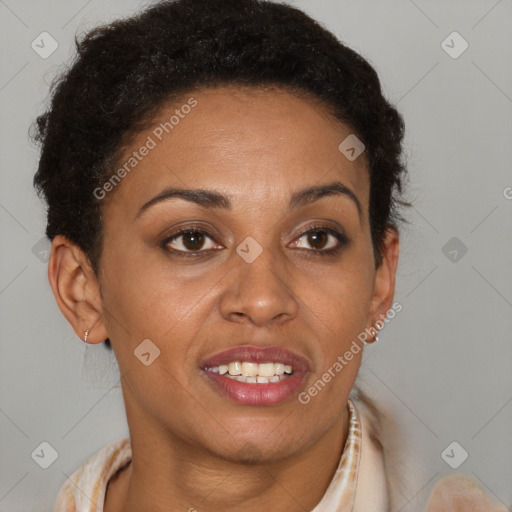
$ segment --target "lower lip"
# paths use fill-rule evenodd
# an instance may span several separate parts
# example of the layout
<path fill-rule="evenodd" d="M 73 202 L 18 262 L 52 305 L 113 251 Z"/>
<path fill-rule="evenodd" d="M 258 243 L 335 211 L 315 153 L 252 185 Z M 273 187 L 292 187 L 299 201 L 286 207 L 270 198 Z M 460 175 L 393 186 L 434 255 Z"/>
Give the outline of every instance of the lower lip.
<path fill-rule="evenodd" d="M 305 378 L 305 373 L 296 373 L 280 381 L 273 383 L 259 383 L 251 384 L 240 382 L 207 370 L 203 370 L 206 375 L 216 390 L 238 403 L 249 405 L 270 405 L 278 403 L 288 398 L 297 392 L 301 387 Z"/>

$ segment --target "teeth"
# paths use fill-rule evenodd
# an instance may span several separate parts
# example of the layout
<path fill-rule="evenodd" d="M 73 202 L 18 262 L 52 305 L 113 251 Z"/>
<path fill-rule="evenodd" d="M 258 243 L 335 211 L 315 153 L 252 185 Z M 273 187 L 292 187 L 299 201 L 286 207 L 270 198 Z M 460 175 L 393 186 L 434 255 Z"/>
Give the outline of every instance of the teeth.
<path fill-rule="evenodd" d="M 216 367 L 209 368 L 210 371 L 241 382 L 250 383 L 266 383 L 279 382 L 293 373 L 293 367 L 280 362 L 272 363 L 274 362 L 259 363 L 234 361 L 227 364 L 220 365 Z"/>
<path fill-rule="evenodd" d="M 242 376 L 250 377 L 254 377 L 258 375 L 259 364 L 255 363 L 243 362 L 241 366 L 242 366 Z"/>
<path fill-rule="evenodd" d="M 252 384 L 273 383 L 288 378 L 288 375 L 282 375 L 280 376 L 276 375 L 269 377 L 255 376 L 257 377 L 251 376 L 234 376 L 227 374 L 224 376 L 234 380 L 240 382 Z"/>
<path fill-rule="evenodd" d="M 283 375 L 285 372 L 285 365 L 280 363 L 275 363 L 274 367 L 275 367 L 274 371 L 276 375 Z"/>
<path fill-rule="evenodd" d="M 258 375 L 261 377 L 270 377 L 274 375 L 275 373 L 275 366 L 277 366 L 273 363 L 265 363 L 257 365 L 259 366 Z"/>
<path fill-rule="evenodd" d="M 228 366 L 228 371 L 230 375 L 241 375 L 241 364 L 238 362 L 230 362 Z"/>
<path fill-rule="evenodd" d="M 217 367 L 208 368 L 212 372 L 227 376 L 240 376 L 249 378 L 258 377 L 271 379 L 274 376 L 279 376 L 293 373 L 293 369 L 291 365 L 286 365 L 280 362 L 272 363 L 274 362 L 259 363 L 234 361 L 227 364 L 220 365 Z"/>

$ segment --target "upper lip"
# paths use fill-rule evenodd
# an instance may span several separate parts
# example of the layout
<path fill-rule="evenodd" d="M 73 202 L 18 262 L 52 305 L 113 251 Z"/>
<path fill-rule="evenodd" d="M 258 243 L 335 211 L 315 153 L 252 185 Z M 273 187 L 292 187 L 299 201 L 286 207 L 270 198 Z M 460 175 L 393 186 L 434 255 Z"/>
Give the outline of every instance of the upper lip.
<path fill-rule="evenodd" d="M 282 347 L 277 346 L 257 347 L 249 345 L 235 347 L 216 354 L 204 360 L 201 364 L 202 369 L 226 365 L 233 361 L 258 363 L 275 362 L 279 362 L 292 366 L 293 370 L 306 373 L 309 369 L 309 362 L 303 357 Z"/>

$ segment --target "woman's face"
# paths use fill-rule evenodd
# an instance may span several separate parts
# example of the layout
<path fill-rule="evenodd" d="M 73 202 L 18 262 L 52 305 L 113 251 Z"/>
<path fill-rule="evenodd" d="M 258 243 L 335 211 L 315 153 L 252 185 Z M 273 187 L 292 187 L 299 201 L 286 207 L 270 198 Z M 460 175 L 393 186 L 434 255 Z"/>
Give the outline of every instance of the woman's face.
<path fill-rule="evenodd" d="M 391 307 L 398 250 L 397 234 L 389 232 L 383 266 L 375 270 L 368 215 L 369 179 L 364 153 L 353 161 L 337 148 L 352 131 L 329 116 L 323 107 L 280 90 L 261 90 L 226 87 L 194 91 L 161 111 L 154 125 L 131 142 L 122 162 L 129 171 L 104 200 L 104 243 L 98 280 L 101 291 L 98 321 L 89 336 L 106 329 L 119 363 L 131 435 L 169 435 L 188 444 L 229 459 L 239 458 L 248 442 L 260 457 L 270 460 L 292 455 L 311 445 L 341 418 L 359 368 L 362 349 L 309 400 L 299 399 L 349 349 L 362 331 L 373 324 Z M 303 359 L 307 366 L 304 374 L 294 365 L 293 385 L 274 383 L 241 384 L 224 376 L 210 374 L 203 363 L 216 354 L 239 346 L 284 348 Z M 208 190 L 218 201 L 203 200 L 196 202 L 175 194 L 145 207 L 152 199 L 170 189 Z M 300 195 L 304 190 L 336 184 L 338 193 Z M 250 359 L 250 351 L 247 356 L 229 356 L 233 362 Z M 230 390 L 226 394 L 214 383 L 223 381 Z M 196 233 L 172 236 L 187 227 Z M 273 363 L 286 357 L 272 356 Z"/>

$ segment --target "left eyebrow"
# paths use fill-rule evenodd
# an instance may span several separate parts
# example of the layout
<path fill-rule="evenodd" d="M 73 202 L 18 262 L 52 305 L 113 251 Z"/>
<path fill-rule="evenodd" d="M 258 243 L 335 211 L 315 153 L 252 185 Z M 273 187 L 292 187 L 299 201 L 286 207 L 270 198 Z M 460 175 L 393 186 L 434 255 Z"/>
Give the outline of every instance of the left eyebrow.
<path fill-rule="evenodd" d="M 305 205 L 315 201 L 323 197 L 339 194 L 344 195 L 352 200 L 357 208 L 360 219 L 362 219 L 362 207 L 360 201 L 352 190 L 342 183 L 337 181 L 328 184 L 317 186 L 308 187 L 294 193 L 290 199 L 289 208 L 294 209 Z"/>
<path fill-rule="evenodd" d="M 222 208 L 228 210 L 232 210 L 232 203 L 228 197 L 218 192 L 204 189 L 189 189 L 167 188 L 161 192 L 143 205 L 136 214 L 134 221 L 138 218 L 153 205 L 174 198 L 180 198 L 197 204 L 203 208 L 216 209 Z M 354 192 L 346 186 L 340 182 L 334 182 L 323 185 L 307 187 L 292 194 L 289 204 L 289 209 L 295 209 L 318 200 L 324 197 L 339 194 L 343 195 L 351 199 L 357 208 L 361 220 L 362 216 L 362 207 L 360 202 Z"/>

